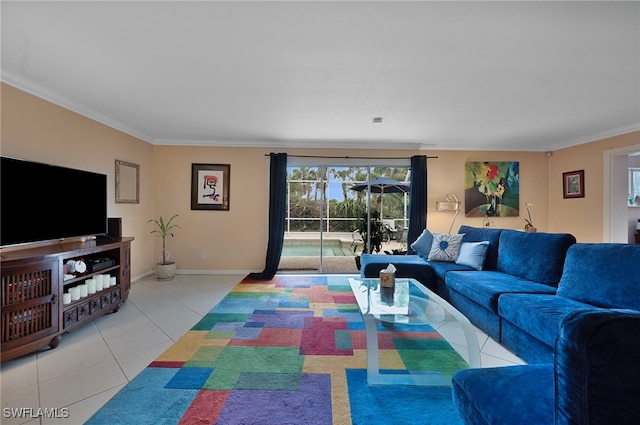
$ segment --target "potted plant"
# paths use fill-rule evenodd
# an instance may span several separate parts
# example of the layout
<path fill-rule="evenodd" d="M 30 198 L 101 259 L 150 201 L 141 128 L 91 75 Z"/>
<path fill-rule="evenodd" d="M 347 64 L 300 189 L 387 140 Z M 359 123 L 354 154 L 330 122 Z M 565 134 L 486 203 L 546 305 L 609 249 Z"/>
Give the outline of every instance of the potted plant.
<path fill-rule="evenodd" d="M 374 210 L 368 215 L 366 211 L 363 212 L 356 222 L 356 228 L 354 233 L 358 233 L 361 239 L 362 243 L 356 243 L 352 244 L 353 252 L 357 254 L 358 251 L 369 253 L 380 253 L 382 249 L 382 245 L 385 240 L 389 240 L 391 236 L 391 231 L 384 226 L 380 218 L 380 213 Z M 355 260 L 359 270 L 360 268 L 360 256 L 356 255 Z M 369 245 L 367 248 L 367 241 L 369 241 Z"/>
<path fill-rule="evenodd" d="M 179 215 L 174 214 L 166 223 L 161 215 L 158 219 L 152 219 L 147 222 L 150 223 L 154 223 L 155 228 L 149 233 L 155 233 L 162 238 L 162 261 L 156 264 L 156 272 L 158 280 L 170 280 L 174 278 L 176 265 L 174 261 L 168 261 L 166 249 L 166 240 L 167 236 L 174 236 L 172 230 L 175 228 L 180 228 L 180 226 L 171 222 Z"/>

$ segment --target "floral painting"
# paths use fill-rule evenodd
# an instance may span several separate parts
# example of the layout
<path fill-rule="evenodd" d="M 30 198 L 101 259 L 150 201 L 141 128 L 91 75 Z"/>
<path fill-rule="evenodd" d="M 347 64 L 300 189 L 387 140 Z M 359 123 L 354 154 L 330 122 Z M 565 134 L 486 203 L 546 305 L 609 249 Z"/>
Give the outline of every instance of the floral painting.
<path fill-rule="evenodd" d="M 465 162 L 465 215 L 469 217 L 496 217 L 519 216 L 519 162 Z"/>

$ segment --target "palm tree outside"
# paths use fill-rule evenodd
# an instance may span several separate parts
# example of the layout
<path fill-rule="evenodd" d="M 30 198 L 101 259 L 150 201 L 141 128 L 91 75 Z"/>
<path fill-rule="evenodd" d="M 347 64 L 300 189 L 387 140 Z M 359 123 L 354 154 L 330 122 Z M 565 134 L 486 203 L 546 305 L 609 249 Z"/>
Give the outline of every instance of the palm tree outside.
<path fill-rule="evenodd" d="M 320 269 L 323 263 L 349 260 L 347 258 L 341 259 L 337 257 L 351 257 L 355 255 L 351 246 L 359 219 L 367 212 L 367 208 L 380 213 L 380 207 L 384 205 L 384 214 L 380 216 L 387 229 L 402 229 L 407 227 L 407 207 L 409 200 L 409 193 L 370 193 L 351 190 L 352 186 L 380 177 L 388 178 L 409 184 L 410 167 L 325 166 L 305 167 L 289 167 L 287 179 L 288 191 L 288 206 L 286 219 L 285 242 L 281 262 L 281 268 L 298 270 L 297 266 L 291 265 L 294 260 L 303 261 L 302 258 L 314 264 L 311 268 Z M 399 247 L 390 246 L 383 248 L 396 251 Z M 385 242 L 393 245 L 393 232 L 391 238 Z"/>

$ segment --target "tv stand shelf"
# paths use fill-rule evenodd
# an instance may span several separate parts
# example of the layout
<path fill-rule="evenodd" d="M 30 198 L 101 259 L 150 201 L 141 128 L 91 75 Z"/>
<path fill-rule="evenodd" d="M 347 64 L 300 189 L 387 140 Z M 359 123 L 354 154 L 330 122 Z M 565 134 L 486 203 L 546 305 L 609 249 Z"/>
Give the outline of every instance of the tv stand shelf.
<path fill-rule="evenodd" d="M 77 277 L 71 278 L 73 279 L 64 280 L 63 283 L 66 286 L 74 286 L 72 284 L 84 281 L 84 280 L 103 274 L 110 274 L 111 270 L 116 270 L 120 267 L 119 266 L 112 266 L 103 270 L 96 272 L 88 272 Z"/>
<path fill-rule="evenodd" d="M 1 360 L 6 361 L 36 351 L 47 346 L 53 349 L 60 343 L 63 334 L 71 331 L 107 313 L 117 312 L 122 302 L 126 301 L 130 287 L 130 245 L 133 238 L 128 237 L 117 240 L 102 240 L 82 242 L 73 242 L 2 252 L 0 261 L 1 275 L 1 319 L 2 325 Z M 96 279 L 101 275 L 110 282 L 115 277 L 114 284 L 90 292 L 76 300 L 64 303 L 65 298 L 69 299 L 71 288 L 86 286 L 90 279 Z M 71 264 L 78 261 L 90 262 L 97 259 L 114 264 L 100 270 L 79 272 L 69 270 Z"/>

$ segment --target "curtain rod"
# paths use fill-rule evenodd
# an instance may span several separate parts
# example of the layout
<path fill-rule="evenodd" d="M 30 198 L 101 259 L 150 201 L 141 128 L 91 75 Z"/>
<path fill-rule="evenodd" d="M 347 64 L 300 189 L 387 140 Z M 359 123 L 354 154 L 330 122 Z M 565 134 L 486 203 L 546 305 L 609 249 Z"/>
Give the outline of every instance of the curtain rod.
<path fill-rule="evenodd" d="M 374 159 L 390 159 L 394 160 L 399 159 L 411 159 L 411 157 L 371 157 L 349 156 L 326 156 L 304 155 L 291 155 L 287 154 L 288 157 L 305 158 L 310 158 L 333 159 L 367 159 L 365 160 Z M 427 159 L 438 159 L 438 156 L 426 156 Z M 274 153 L 266 154 L 264 156 L 270 156 Z"/>

